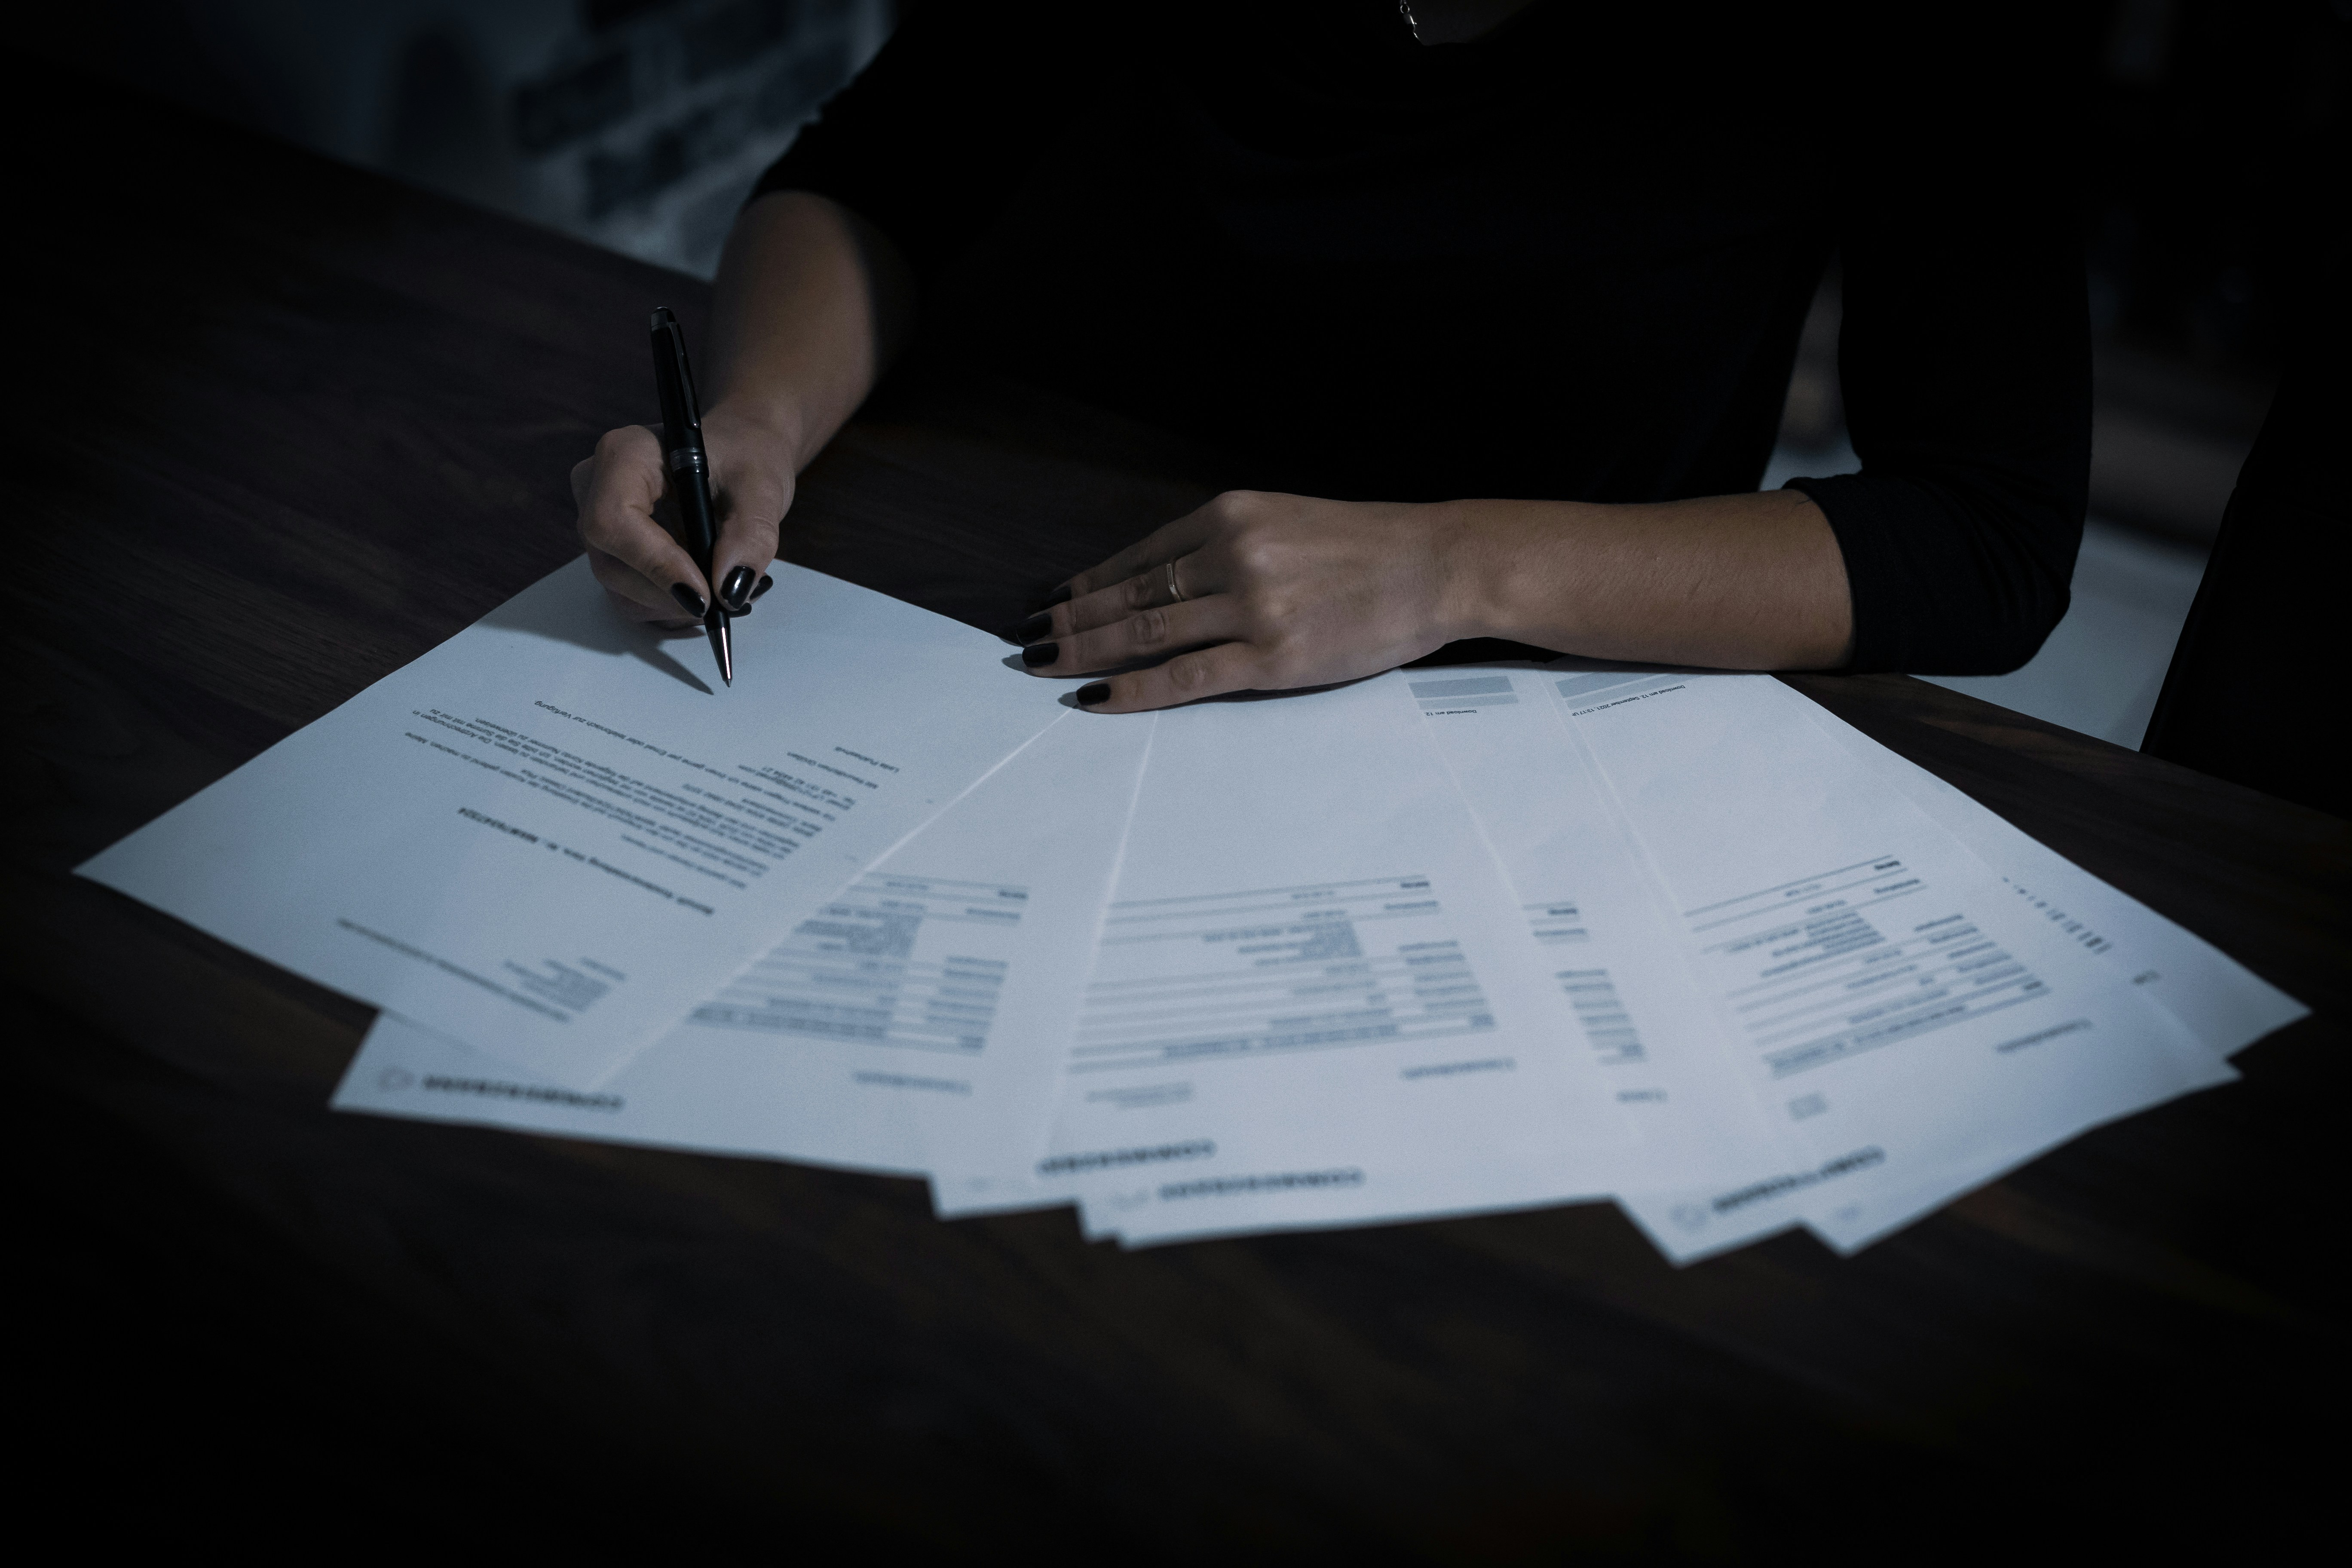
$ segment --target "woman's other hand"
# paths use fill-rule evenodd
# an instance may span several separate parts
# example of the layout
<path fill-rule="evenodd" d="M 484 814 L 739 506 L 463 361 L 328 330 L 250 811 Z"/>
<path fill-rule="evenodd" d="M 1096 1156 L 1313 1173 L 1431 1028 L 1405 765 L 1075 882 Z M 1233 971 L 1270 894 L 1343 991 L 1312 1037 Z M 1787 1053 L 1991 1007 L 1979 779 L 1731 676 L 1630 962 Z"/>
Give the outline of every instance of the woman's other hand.
<path fill-rule="evenodd" d="M 1237 690 L 1289 689 L 1339 682 L 1382 672 L 1475 631 L 1464 590 L 1464 557 L 1474 546 L 1453 507 L 1343 502 L 1278 493 L 1233 490 L 1066 583 L 1059 599 L 1013 632 L 1034 674 L 1066 677 L 1160 659 L 1081 690 L 1087 708 L 1110 713 L 1156 709 Z"/>
<path fill-rule="evenodd" d="M 571 471 L 580 532 L 595 576 L 625 617 L 681 632 L 697 629 L 715 588 L 675 534 L 678 512 L 667 489 L 660 438 L 646 426 L 631 426 L 607 432 L 593 455 Z M 762 589 L 777 551 L 780 526 L 794 494 L 794 464 L 785 441 L 718 408 L 704 416 L 703 431 L 719 528 L 711 573 L 725 607 L 739 615 Z"/>

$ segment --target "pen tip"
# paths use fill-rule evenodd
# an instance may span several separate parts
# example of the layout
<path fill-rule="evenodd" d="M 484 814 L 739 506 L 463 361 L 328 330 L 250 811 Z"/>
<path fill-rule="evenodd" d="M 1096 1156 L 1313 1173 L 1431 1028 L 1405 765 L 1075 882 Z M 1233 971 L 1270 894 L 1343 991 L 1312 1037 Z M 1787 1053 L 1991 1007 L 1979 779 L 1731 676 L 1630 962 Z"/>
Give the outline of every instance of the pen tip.
<path fill-rule="evenodd" d="M 714 609 L 707 626 L 723 684 L 730 688 L 732 680 L 731 632 L 724 613 Z"/>

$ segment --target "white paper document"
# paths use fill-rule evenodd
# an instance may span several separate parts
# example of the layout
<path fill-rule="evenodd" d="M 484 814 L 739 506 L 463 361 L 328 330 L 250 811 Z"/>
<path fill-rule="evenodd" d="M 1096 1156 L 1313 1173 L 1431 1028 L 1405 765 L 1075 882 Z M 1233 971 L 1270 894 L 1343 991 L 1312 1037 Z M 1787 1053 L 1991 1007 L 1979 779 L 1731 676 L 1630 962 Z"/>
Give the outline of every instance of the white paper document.
<path fill-rule="evenodd" d="M 1064 1062 L 1050 1142 L 1034 1159 L 1044 1186 L 1081 1197 L 1088 1227 L 1135 1242 L 1599 1196 L 1632 1131 L 1558 986 L 1538 963 L 1517 907 L 1414 708 L 1381 681 L 1269 700 L 1216 702 L 1162 713 L 1074 1039 Z"/>
<path fill-rule="evenodd" d="M 284 966 L 552 1082 L 588 1089 L 683 1018 L 846 883 L 1064 712 L 1063 687 L 1004 667 L 1003 645 L 984 633 L 822 574 L 779 563 L 773 590 L 735 627 L 736 686 L 717 689 L 701 643 L 665 643 L 614 616 L 583 559 L 551 574 L 489 616 L 87 863 L 80 872 Z"/>
<path fill-rule="evenodd" d="M 1617 1159 L 1614 1191 L 1737 1177 L 1778 1152 L 1776 1131 L 1764 1123 L 1716 1014 L 1695 987 L 1672 922 L 1597 774 L 1550 697 L 1548 673 L 1532 665 L 1405 670 L 1384 679 L 1420 710 L 1512 886 L 1528 939 L 1572 1008 L 1579 1034 L 1641 1138 Z"/>
<path fill-rule="evenodd" d="M 1799 1226 L 1851 1252 L 2091 1127 L 2234 1077 L 2227 1055 L 2305 1011 L 2228 958 L 1769 678 L 1561 662 L 1402 670 L 1325 691 L 1213 701 L 1145 717 L 1078 714 L 984 633 L 791 566 L 737 631 L 737 687 L 714 690 L 698 643 L 667 642 L 614 619 L 578 562 L 87 864 L 83 873 L 383 1011 L 334 1096 L 341 1110 L 928 1177 L 943 1216 L 1073 1203 L 1087 1234 L 1137 1244 L 1613 1199 L 1677 1262 Z"/>
<path fill-rule="evenodd" d="M 2099 1122 L 2232 1075 L 2124 973 L 2031 912 L 1996 873 L 1808 718 L 1806 700 L 1767 678 L 1563 668 L 1549 684 L 1600 768 L 1681 925 L 1685 953 L 1742 1056 L 1750 1089 L 1784 1142 L 1785 1159 L 1742 1180 L 1621 1196 L 1621 1202 L 1668 1255 L 1687 1259 L 1839 1209 L 1849 1193 L 1904 1191 L 1955 1167 L 2062 1140 Z"/>
<path fill-rule="evenodd" d="M 1154 721 L 1112 721 L 1075 715 L 1058 722 L 808 919 L 793 933 L 598 1088 L 586 1092 L 524 1076 L 392 1014 L 381 1016 L 335 1093 L 338 1109 L 918 1175 L 953 1163 L 957 1142 L 1038 1143 L 1059 1048 L 1066 1044 Z M 967 1207 L 1007 1206 L 1024 1194 L 986 1189 L 964 1194 Z"/>
<path fill-rule="evenodd" d="M 1815 704 L 1807 704 L 1808 716 L 1873 772 L 1883 786 L 1900 793 L 2000 872 L 2010 891 L 2058 935 L 2113 965 L 2216 1056 L 2226 1056 L 2308 1014 L 2308 1009 L 2190 932 L 2074 865 L 1942 780 L 1897 756 Z M 2051 1143 L 2024 1143 L 1984 1154 L 1896 1189 L 1882 1183 L 1807 1215 L 1808 1226 L 1832 1246 L 1848 1254 L 1939 1208 L 1958 1196 L 2046 1152 Z"/>
<path fill-rule="evenodd" d="M 1882 746 L 1817 704 L 1807 702 L 1806 715 L 1864 763 L 1884 786 L 1899 793 L 1999 871 L 2015 895 L 2061 934 L 2125 969 L 2146 994 L 2179 1018 L 2205 1047 L 2225 1057 L 2309 1014 L 2309 1009 L 2207 942 L 2064 858 L 1952 785 Z"/>

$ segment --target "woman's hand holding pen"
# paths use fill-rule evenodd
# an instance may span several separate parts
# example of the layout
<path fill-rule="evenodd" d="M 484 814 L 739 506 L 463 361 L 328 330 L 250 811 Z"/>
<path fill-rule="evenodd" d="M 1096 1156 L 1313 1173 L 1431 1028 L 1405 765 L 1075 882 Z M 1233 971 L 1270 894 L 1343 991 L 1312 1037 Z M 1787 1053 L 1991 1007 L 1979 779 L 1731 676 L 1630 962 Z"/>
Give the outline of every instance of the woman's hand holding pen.
<path fill-rule="evenodd" d="M 647 426 L 631 426 L 607 432 L 593 454 L 571 471 L 580 532 L 596 576 L 623 616 L 683 634 L 698 631 L 713 585 L 673 532 L 677 509 L 667 498 L 661 440 Z M 793 498 L 795 468 L 791 444 L 783 436 L 716 407 L 701 419 L 720 530 L 711 573 L 728 613 L 740 616 L 769 584 L 768 570 L 777 552 L 780 525 Z"/>
<path fill-rule="evenodd" d="M 724 609 L 739 616 L 766 585 L 800 465 L 818 452 L 869 391 L 892 340 L 879 323 L 904 321 L 911 297 L 894 248 L 830 201 L 805 192 L 764 195 L 748 205 L 729 238 L 714 296 L 707 348 L 701 432 L 719 528 L 709 580 L 665 522 L 672 522 L 660 438 L 645 426 L 611 431 L 572 473 L 581 534 L 596 576 L 625 616 L 688 632 L 701 619 L 715 580 Z"/>

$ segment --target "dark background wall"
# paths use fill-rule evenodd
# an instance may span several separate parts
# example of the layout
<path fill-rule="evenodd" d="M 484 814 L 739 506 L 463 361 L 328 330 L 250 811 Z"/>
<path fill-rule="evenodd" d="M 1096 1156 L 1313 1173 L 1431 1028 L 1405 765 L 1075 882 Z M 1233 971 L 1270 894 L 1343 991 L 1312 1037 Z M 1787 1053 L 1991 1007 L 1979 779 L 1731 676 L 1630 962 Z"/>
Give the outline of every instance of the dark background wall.
<path fill-rule="evenodd" d="M 2345 247 L 2352 163 L 2347 156 L 2347 104 L 2352 97 L 2352 0 L 2100 0 L 2074 5 L 2070 47 L 2077 97 L 2082 213 L 2095 339 L 2098 401 L 2092 511 L 2098 517 L 2189 544 L 2210 541 L 2326 257 Z M 1800 449 L 1826 450 L 1842 433 L 1834 378 L 1836 303 L 1832 288 L 1818 305 L 1790 407 L 1786 437 Z"/>
<path fill-rule="evenodd" d="M 2219 519 L 2214 476 L 2192 478 L 2186 452 L 2168 461 L 2166 436 L 2226 446 L 2231 479 L 2284 360 L 2295 350 L 2323 266 L 2346 245 L 2352 164 L 2347 158 L 2347 102 L 2352 91 L 2352 0 L 2120 0 L 2111 5 L 2090 74 L 2084 218 L 2105 426 L 2095 475 L 2105 513 L 2209 538 Z M 2166 491 L 2175 472 L 2194 488 L 2179 505 Z"/>

